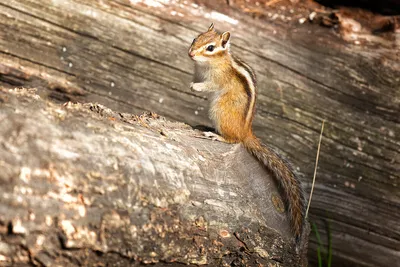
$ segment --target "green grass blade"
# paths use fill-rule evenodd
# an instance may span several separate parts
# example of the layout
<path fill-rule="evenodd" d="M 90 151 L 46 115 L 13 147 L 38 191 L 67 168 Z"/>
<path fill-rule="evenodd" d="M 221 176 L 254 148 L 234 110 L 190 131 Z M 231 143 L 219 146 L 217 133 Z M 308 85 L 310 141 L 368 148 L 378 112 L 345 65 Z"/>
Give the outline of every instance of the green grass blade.
<path fill-rule="evenodd" d="M 323 245 L 318 231 L 317 227 L 315 223 L 312 223 L 312 228 L 314 232 L 317 239 L 318 245 L 320 247 L 324 246 Z"/>
<path fill-rule="evenodd" d="M 319 248 L 320 247 L 322 254 L 326 255 L 327 254 L 322 242 L 320 235 L 318 231 L 318 229 L 315 223 L 312 223 L 312 228 L 315 234 L 318 244 Z"/>
<path fill-rule="evenodd" d="M 331 267 L 332 263 L 332 239 L 331 226 L 329 221 L 327 221 L 328 225 L 328 267 Z"/>
<path fill-rule="evenodd" d="M 318 267 L 322 267 L 322 261 L 320 247 L 317 247 L 317 251 L 318 263 Z"/>

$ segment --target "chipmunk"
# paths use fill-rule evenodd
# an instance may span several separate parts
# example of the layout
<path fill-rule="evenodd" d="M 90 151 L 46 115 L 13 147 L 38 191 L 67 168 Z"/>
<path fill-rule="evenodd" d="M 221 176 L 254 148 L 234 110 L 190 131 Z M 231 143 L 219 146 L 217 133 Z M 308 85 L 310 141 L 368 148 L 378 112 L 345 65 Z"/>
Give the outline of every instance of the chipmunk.
<path fill-rule="evenodd" d="M 210 91 L 214 93 L 210 108 L 210 117 L 214 123 L 217 131 L 225 142 L 232 143 L 242 143 L 247 150 L 254 156 L 274 175 L 283 191 L 285 205 L 289 215 L 291 227 L 297 244 L 301 237 L 305 222 L 305 209 L 303 193 L 300 182 L 288 164 L 281 156 L 265 145 L 253 134 L 252 127 L 255 111 L 255 105 L 257 94 L 256 77 L 251 68 L 245 63 L 232 55 L 229 49 L 230 43 L 230 32 L 220 34 L 214 30 L 214 24 L 211 24 L 208 30 L 194 39 L 189 50 L 189 57 L 195 61 L 195 82 L 191 84 L 191 89 L 195 91 Z"/>

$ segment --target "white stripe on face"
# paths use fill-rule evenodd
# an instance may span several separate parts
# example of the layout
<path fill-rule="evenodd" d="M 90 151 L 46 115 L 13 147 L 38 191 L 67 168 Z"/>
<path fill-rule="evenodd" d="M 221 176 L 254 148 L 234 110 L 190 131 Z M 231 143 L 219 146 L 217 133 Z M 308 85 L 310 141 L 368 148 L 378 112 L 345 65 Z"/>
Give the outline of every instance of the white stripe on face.
<path fill-rule="evenodd" d="M 212 60 L 212 58 L 206 56 L 211 56 L 218 53 L 218 52 L 223 51 L 229 48 L 229 45 L 226 45 L 225 48 L 221 47 L 217 47 L 215 42 L 211 42 L 213 43 L 207 43 L 209 44 L 205 45 L 194 51 L 196 55 L 197 54 L 201 54 L 197 56 L 192 57 L 193 60 L 200 62 L 204 62 Z M 208 52 L 207 47 L 211 45 L 215 46 L 214 50 L 213 51 L 209 51 Z M 202 53 L 203 55 L 202 57 L 201 55 Z"/>
<path fill-rule="evenodd" d="M 210 43 L 204 46 L 203 47 L 205 54 L 210 55 L 212 55 L 224 50 L 226 50 L 227 46 L 224 48 L 221 46 L 216 46 L 216 43 Z M 212 51 L 208 51 L 207 48 L 212 45 L 213 47 L 214 45 L 214 50 Z"/>

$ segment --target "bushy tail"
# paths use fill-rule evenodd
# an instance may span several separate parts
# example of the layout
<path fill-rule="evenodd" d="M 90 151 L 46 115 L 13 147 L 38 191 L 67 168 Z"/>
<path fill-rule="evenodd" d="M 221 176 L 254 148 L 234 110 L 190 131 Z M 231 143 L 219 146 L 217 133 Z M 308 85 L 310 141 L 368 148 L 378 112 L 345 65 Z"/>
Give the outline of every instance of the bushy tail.
<path fill-rule="evenodd" d="M 295 235 L 297 243 L 300 241 L 305 221 L 305 205 L 304 197 L 300 182 L 292 170 L 288 162 L 267 146 L 261 143 L 254 135 L 242 141 L 247 150 L 261 162 L 262 162 L 277 180 L 282 190 L 285 205 L 289 215 L 291 227 Z"/>

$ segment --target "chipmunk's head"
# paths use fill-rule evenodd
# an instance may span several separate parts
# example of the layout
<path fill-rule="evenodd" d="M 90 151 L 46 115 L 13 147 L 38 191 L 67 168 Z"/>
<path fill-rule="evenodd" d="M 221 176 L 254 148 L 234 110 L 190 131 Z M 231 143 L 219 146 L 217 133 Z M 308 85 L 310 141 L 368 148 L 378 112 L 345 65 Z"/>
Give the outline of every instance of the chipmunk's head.
<path fill-rule="evenodd" d="M 200 62 L 205 62 L 210 61 L 217 58 L 225 56 L 229 50 L 229 46 L 230 34 L 229 32 L 225 32 L 221 34 L 217 33 L 214 29 L 214 24 L 211 24 L 207 32 L 202 33 L 197 37 L 193 41 L 189 50 L 189 56 L 194 60 Z"/>

